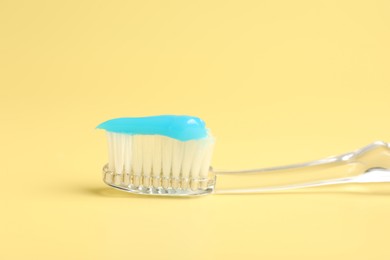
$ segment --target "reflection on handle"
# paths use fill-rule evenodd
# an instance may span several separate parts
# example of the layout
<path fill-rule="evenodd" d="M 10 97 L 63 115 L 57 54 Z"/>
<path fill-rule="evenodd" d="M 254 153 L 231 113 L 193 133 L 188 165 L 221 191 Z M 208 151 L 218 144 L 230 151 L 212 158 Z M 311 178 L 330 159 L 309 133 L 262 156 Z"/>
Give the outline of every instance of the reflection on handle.
<path fill-rule="evenodd" d="M 251 193 L 277 191 L 309 187 L 346 183 L 390 182 L 390 147 L 388 143 L 378 141 L 355 151 L 338 156 L 331 157 L 315 161 L 278 167 L 237 171 L 225 171 L 211 170 L 217 177 L 216 188 L 215 193 Z M 380 169 L 382 171 L 373 171 Z"/>

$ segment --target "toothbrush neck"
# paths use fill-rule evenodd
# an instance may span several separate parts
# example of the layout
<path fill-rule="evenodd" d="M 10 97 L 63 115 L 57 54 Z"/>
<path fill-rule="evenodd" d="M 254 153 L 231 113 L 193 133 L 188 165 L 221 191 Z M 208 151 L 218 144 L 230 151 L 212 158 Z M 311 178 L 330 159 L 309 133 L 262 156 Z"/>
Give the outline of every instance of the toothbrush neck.
<path fill-rule="evenodd" d="M 242 193 L 265 192 L 285 190 L 317 186 L 329 185 L 343 183 L 385 182 L 390 182 L 390 151 L 389 144 L 379 141 L 350 153 L 315 161 L 304 163 L 270 168 L 245 170 L 239 171 L 224 171 L 212 170 L 216 175 L 216 193 Z M 383 171 L 382 174 L 373 173 L 372 169 L 385 169 L 389 171 Z"/>

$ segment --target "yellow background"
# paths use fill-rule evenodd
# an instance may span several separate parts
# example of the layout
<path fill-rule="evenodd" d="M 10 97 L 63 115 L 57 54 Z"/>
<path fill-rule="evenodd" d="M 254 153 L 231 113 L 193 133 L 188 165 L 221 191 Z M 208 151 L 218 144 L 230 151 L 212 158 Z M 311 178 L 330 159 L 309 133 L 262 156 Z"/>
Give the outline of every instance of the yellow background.
<path fill-rule="evenodd" d="M 352 150 L 376 140 L 390 141 L 389 113 L 390 109 L 390 1 L 106 1 L 1 1 L 0 6 L 0 74 L 1 170 L 0 259 L 317 259 L 389 259 L 388 238 L 390 231 L 390 185 L 370 185 L 370 192 L 342 192 L 345 188 L 319 188 L 304 192 L 255 195 L 217 195 L 187 199 L 142 197 L 116 191 L 105 186 L 101 180 L 101 168 L 107 159 L 105 134 L 93 128 L 101 122 L 114 117 L 162 114 L 187 114 L 202 117 L 218 139 L 212 164 L 216 168 L 229 169 L 272 166 L 315 159 Z"/>

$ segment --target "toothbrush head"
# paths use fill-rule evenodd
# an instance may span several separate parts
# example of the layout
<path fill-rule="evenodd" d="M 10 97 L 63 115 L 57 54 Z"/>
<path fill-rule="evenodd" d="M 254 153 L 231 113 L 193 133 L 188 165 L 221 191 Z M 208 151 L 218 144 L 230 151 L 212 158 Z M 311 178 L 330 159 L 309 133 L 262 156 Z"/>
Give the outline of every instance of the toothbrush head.
<path fill-rule="evenodd" d="M 202 120 L 196 117 L 184 116 L 165 115 L 159 116 L 132 118 L 119 118 L 110 120 L 100 124 L 97 128 L 106 130 L 108 142 L 109 158 L 108 162 L 103 169 L 103 179 L 105 183 L 115 188 L 129 192 L 140 194 L 178 196 L 209 194 L 214 190 L 215 176 L 210 170 L 210 165 L 214 143 L 214 139 Z"/>

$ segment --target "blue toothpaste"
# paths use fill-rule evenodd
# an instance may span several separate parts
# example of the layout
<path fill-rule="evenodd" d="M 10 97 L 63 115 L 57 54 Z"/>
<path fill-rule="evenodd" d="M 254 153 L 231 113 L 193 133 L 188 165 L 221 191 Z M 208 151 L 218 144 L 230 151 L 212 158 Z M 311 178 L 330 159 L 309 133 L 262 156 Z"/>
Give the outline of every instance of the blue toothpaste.
<path fill-rule="evenodd" d="M 109 132 L 119 133 L 133 135 L 161 135 L 170 137 L 182 141 L 196 140 L 204 138 L 208 136 L 208 130 L 205 126 L 204 121 L 197 117 L 181 115 L 159 115 L 161 116 L 138 117 L 118 118 L 109 120 L 98 125 L 97 128 L 105 130 Z"/>

